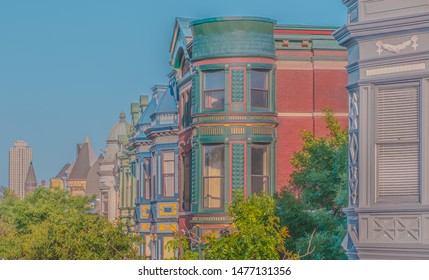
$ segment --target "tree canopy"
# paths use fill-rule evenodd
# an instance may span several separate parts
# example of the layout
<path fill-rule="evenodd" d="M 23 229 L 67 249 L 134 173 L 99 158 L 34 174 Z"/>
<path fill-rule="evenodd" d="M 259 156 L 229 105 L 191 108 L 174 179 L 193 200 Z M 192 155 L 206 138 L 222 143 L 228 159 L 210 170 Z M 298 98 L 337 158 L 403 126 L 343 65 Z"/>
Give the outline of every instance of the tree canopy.
<path fill-rule="evenodd" d="M 195 259 L 199 255 L 192 254 L 187 243 L 191 241 L 204 248 L 202 258 L 209 260 L 268 260 L 291 259 L 297 259 L 300 257 L 285 248 L 285 241 L 289 236 L 287 228 L 280 226 L 280 218 L 275 215 L 276 207 L 276 200 L 266 194 L 253 195 L 245 199 L 242 192 L 234 192 L 234 198 L 227 210 L 232 221 L 232 224 L 217 234 L 213 233 L 206 236 L 200 237 L 194 235 L 190 232 L 176 232 L 175 241 L 171 241 L 169 248 L 170 250 L 185 249 L 182 255 L 182 259 Z"/>
<path fill-rule="evenodd" d="M 10 190 L 5 189 L 0 197 L 0 258 L 9 259 L 40 259 L 49 260 L 132 259 L 137 258 L 136 242 L 138 239 L 123 232 L 120 225 L 114 225 L 102 216 L 89 213 L 89 206 L 93 198 L 82 196 L 73 196 L 68 192 L 60 190 L 50 190 L 43 188 L 38 188 L 33 195 L 28 196 L 21 200 Z"/>
<path fill-rule="evenodd" d="M 347 129 L 342 129 L 338 121 L 331 111 L 327 111 L 325 117 L 326 126 L 330 132 L 328 136 L 318 138 L 308 131 L 303 132 L 303 146 L 301 151 L 295 153 L 291 161 L 295 170 L 291 175 L 290 185 L 284 188 L 277 197 L 278 208 L 276 213 L 281 219 L 281 225 L 289 228 L 291 237 L 286 242 L 287 246 L 299 253 L 305 250 L 314 230 L 315 232 L 312 243 L 316 248 L 312 254 L 305 256 L 309 259 L 345 259 L 346 256 L 341 244 L 346 232 L 346 218 L 342 210 L 347 203 L 348 194 L 347 189 L 347 160 L 348 138 Z"/>

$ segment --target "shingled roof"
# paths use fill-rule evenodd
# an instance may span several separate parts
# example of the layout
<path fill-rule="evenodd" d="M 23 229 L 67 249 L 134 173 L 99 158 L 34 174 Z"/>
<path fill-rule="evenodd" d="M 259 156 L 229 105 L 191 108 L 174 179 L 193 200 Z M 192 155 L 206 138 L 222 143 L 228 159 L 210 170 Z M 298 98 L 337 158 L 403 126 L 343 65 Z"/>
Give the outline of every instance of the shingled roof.
<path fill-rule="evenodd" d="M 37 187 L 37 181 L 35 173 L 32 162 L 30 162 L 30 165 L 27 174 L 24 187 L 25 187 L 25 192 L 26 194 L 34 192 L 34 191 Z"/>
<path fill-rule="evenodd" d="M 96 156 L 94 152 L 91 144 L 88 138 L 86 138 L 85 142 L 82 146 L 79 153 L 76 161 L 70 174 L 69 179 L 74 180 L 86 180 L 89 171 L 96 160 Z"/>

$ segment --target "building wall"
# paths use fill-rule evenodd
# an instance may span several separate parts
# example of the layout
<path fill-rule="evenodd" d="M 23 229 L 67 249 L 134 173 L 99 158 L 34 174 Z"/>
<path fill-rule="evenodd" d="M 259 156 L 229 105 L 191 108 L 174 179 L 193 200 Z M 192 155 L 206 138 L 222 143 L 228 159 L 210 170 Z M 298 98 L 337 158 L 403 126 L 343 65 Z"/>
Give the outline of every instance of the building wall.
<path fill-rule="evenodd" d="M 328 133 L 323 120 L 324 108 L 329 107 L 334 111 L 343 126 L 347 125 L 347 93 L 343 86 L 347 77 L 345 68 L 347 51 L 336 43 L 332 35 L 333 29 L 327 28 L 277 25 L 271 19 L 250 17 L 215 18 L 192 21 L 177 18 L 170 50 L 172 69 L 169 88 L 155 86 L 152 100 L 142 114 L 136 126 L 136 135 L 130 138 L 136 152 L 136 167 L 140 176 L 136 207 L 137 229 L 146 243 L 141 250 L 142 255 L 152 259 L 166 258 L 165 243 L 176 229 L 189 230 L 201 237 L 210 232 L 217 232 L 231 223 L 226 211 L 226 205 L 231 201 L 234 190 L 241 190 L 247 196 L 261 190 L 273 194 L 287 184 L 292 170 L 290 159 L 294 152 L 300 150 L 302 143 L 301 134 L 304 129 L 311 131 L 318 137 Z M 160 159 L 163 150 L 175 151 L 175 196 L 167 199 L 160 196 L 162 189 L 162 171 Z M 176 122 L 169 127 L 160 123 L 161 114 L 156 111 L 162 107 L 161 89 L 174 97 L 174 101 L 169 101 L 178 111 Z M 214 155 L 223 158 L 223 167 L 207 167 L 204 150 L 215 145 L 222 146 L 224 152 Z M 146 159 L 150 159 L 151 169 L 150 199 L 145 199 L 141 163 Z M 221 82 L 216 82 L 223 97 L 212 96 L 209 76 L 216 71 Z M 257 107 L 252 102 L 261 96 L 267 105 Z M 207 200 L 224 202 L 219 207 L 207 206 Z M 258 164 L 267 170 L 260 174 L 255 171 Z M 254 159 L 258 153 L 264 154 L 258 160 Z M 208 189 L 215 189 L 220 192 L 207 192 Z M 198 250 L 197 244 L 191 244 L 193 249 Z M 262 78 L 255 71 L 261 71 Z M 265 81 L 257 86 L 259 80 Z"/>
<path fill-rule="evenodd" d="M 324 136 L 328 133 L 323 117 L 325 109 L 329 108 L 336 114 L 343 128 L 347 126 L 347 119 L 348 113 L 347 102 L 348 96 L 344 85 L 347 81 L 347 73 L 345 68 L 347 64 L 347 51 L 336 44 L 332 35 L 333 29 L 316 27 L 303 28 L 301 27 L 277 25 L 274 31 L 275 36 L 277 60 L 276 91 L 277 95 L 278 145 L 282 149 L 277 149 L 277 190 L 289 185 L 290 175 L 294 171 L 290 161 L 295 152 L 300 151 L 303 143 L 301 135 L 303 130 L 310 131 L 317 137 Z"/>
<path fill-rule="evenodd" d="M 348 24 L 337 31 L 335 35 L 340 44 L 348 48 L 348 63 L 349 79 L 346 87 L 349 92 L 349 207 L 344 210 L 348 220 L 348 232 L 343 244 L 350 259 L 429 259 L 429 198 L 427 168 L 429 158 L 428 147 L 429 132 L 427 122 L 429 91 L 428 53 L 429 49 L 429 3 L 425 1 L 411 1 L 390 0 L 376 1 L 351 0 L 342 2 L 348 7 Z"/>
<path fill-rule="evenodd" d="M 20 198 L 24 198 L 25 194 L 25 182 L 30 163 L 32 160 L 32 150 L 25 141 L 18 140 L 14 145 L 9 151 L 9 185 L 10 189 L 16 193 Z"/>

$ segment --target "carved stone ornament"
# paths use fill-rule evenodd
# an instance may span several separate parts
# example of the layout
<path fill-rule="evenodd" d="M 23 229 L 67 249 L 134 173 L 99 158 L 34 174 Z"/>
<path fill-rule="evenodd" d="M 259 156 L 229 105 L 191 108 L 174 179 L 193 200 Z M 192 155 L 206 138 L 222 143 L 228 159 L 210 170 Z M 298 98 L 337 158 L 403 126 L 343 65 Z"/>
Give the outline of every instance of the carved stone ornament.
<path fill-rule="evenodd" d="M 416 50 L 418 46 L 417 42 L 418 38 L 416 35 L 413 35 L 410 40 L 408 40 L 402 43 L 397 45 L 385 44 L 380 40 L 376 42 L 376 46 L 378 47 L 377 51 L 380 56 L 382 52 L 384 51 L 382 50 L 386 50 L 392 53 L 399 53 L 404 50 L 410 45 Z"/>

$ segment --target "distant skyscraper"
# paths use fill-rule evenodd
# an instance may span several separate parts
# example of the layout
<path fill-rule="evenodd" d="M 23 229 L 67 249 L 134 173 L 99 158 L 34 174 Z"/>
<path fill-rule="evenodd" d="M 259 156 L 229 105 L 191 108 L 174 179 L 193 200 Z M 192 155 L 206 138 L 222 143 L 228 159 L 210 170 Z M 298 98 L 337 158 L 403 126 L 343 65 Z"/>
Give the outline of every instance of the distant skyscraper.
<path fill-rule="evenodd" d="M 28 146 L 26 142 L 22 140 L 17 140 L 13 147 L 9 151 L 9 188 L 13 191 L 22 199 L 25 195 L 25 183 L 30 164 L 32 160 L 32 149 Z"/>

